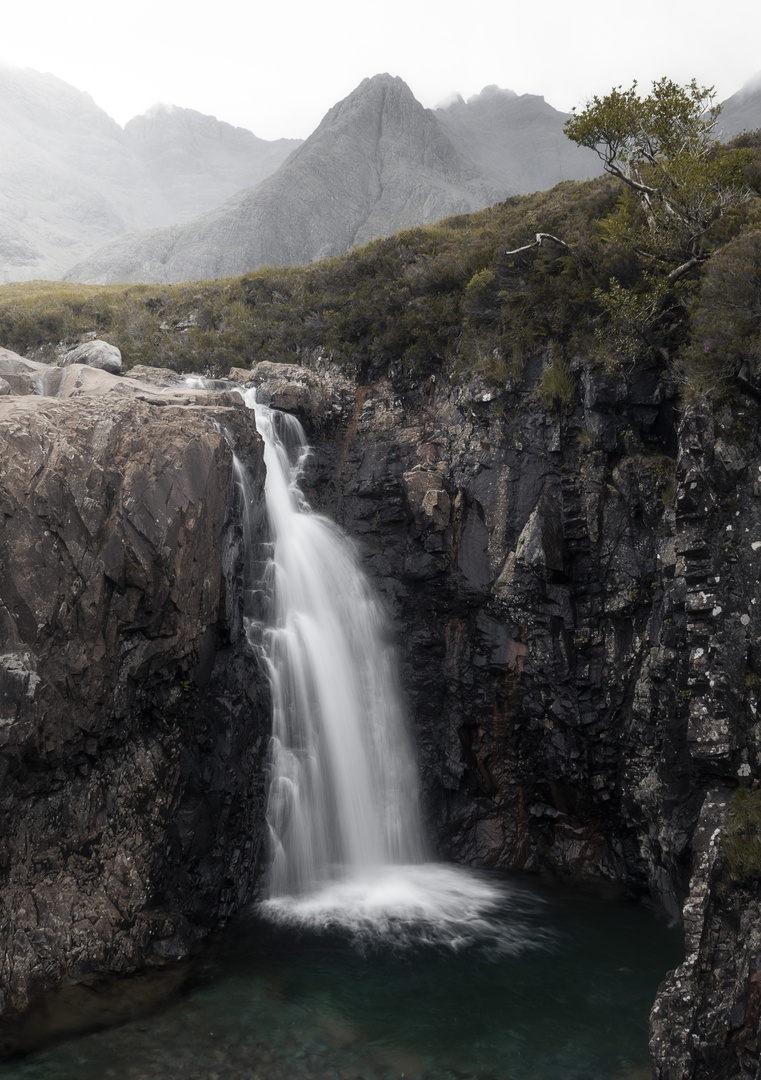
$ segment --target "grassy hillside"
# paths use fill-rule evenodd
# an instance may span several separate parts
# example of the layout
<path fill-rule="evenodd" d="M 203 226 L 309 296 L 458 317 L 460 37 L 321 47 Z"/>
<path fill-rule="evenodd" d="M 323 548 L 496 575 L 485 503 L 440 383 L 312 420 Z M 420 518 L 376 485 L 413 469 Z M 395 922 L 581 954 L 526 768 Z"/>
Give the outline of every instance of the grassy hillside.
<path fill-rule="evenodd" d="M 747 175 L 755 196 L 725 220 L 713 241 L 720 254 L 670 293 L 655 322 L 643 328 L 609 302 L 612 288 L 636 291 L 645 271 L 636 251 L 610 233 L 605 221 L 621 208 L 622 186 L 610 177 L 561 184 L 547 193 L 512 198 L 485 211 L 402 232 L 341 257 L 299 268 L 267 268 L 232 279 L 163 286 L 98 286 L 37 282 L 0 286 L 0 345 L 26 355 L 54 360 L 58 343 L 73 344 L 91 332 L 119 346 L 127 367 L 137 363 L 216 375 L 263 360 L 296 362 L 307 352 L 357 367 L 368 377 L 392 368 L 408 375 L 480 373 L 495 386 L 518 380 L 526 357 L 543 356 L 547 394 L 560 396 L 574 360 L 613 366 L 658 362 L 673 366 L 694 391 L 727 384 L 748 360 L 761 373 L 760 319 L 761 305 L 761 168 L 757 165 Z M 530 243 L 539 231 L 562 239 L 566 247 L 550 241 L 516 254 L 506 254 Z M 761 136 L 746 140 L 761 161 Z"/>

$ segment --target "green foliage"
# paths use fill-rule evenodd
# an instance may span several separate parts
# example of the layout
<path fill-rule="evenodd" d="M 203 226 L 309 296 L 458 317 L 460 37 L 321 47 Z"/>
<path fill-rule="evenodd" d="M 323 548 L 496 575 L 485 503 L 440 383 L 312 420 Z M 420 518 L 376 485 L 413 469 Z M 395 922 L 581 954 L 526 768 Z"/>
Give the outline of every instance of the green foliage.
<path fill-rule="evenodd" d="M 761 377 L 761 226 L 745 232 L 730 242 L 717 254 L 708 267 L 693 311 L 691 341 L 684 358 L 685 373 L 695 385 L 703 385 L 707 388 L 730 384 L 744 363 L 748 365 L 749 373 L 757 378 Z"/>
<path fill-rule="evenodd" d="M 732 200 L 701 239 L 700 255 L 691 274 L 671 280 L 678 252 L 651 223 L 655 209 L 667 217 L 663 200 L 650 196 L 654 211 L 649 217 L 638 191 L 608 175 L 584 183 L 566 182 L 547 192 L 512 198 L 490 209 L 398 233 L 341 257 L 299 268 L 265 268 L 238 278 L 170 285 L 96 286 L 38 282 L 0 286 L 0 344 L 23 354 L 52 359 L 59 344 L 71 345 L 94 333 L 119 346 L 127 368 L 137 363 L 217 375 L 261 361 L 298 362 L 317 357 L 355 367 L 368 380 L 384 374 L 409 383 L 442 371 L 455 380 L 477 376 L 501 391 L 528 391 L 557 414 L 573 406 L 578 396 L 574 371 L 580 358 L 590 365 L 679 364 L 687 386 L 700 393 L 736 376 L 742 364 L 758 355 L 759 217 L 752 203 Z M 622 124 L 622 110 L 649 116 L 659 152 L 676 153 L 676 133 L 699 134 L 691 88 L 682 99 L 671 84 L 657 84 L 663 91 L 658 107 L 644 112 L 633 89 L 596 102 L 605 113 L 604 135 L 650 191 L 656 167 L 635 151 Z M 755 162 L 761 162 L 761 139 L 748 136 L 731 146 L 733 169 L 744 163 L 744 184 L 753 186 Z M 592 106 L 570 122 L 578 137 L 591 138 Z M 538 230 L 563 238 L 564 243 L 533 244 Z M 665 113 L 669 93 L 679 106 L 673 123 Z M 701 167 L 723 155 L 711 142 Z M 538 357 L 552 357 L 532 387 Z M 717 251 L 709 264 L 702 256 Z"/>
<path fill-rule="evenodd" d="M 668 286 L 664 279 L 644 272 L 633 286 L 625 287 L 614 276 L 610 279 L 607 289 L 600 288 L 595 291 L 595 298 L 608 318 L 604 329 L 597 331 L 598 336 L 608 349 L 608 366 L 614 368 L 621 364 L 633 362 L 655 344 L 654 324 L 665 303 Z"/>
<path fill-rule="evenodd" d="M 488 268 L 476 272 L 465 287 L 463 298 L 463 312 L 474 320 L 483 323 L 493 323 L 499 320 L 499 305 L 497 277 L 493 269 Z"/>
<path fill-rule="evenodd" d="M 15 351 L 23 351 L 30 343 L 49 346 L 49 357 L 53 356 L 52 348 L 58 341 L 75 338 L 95 323 L 106 333 L 110 328 L 109 305 L 103 302 L 103 292 L 100 287 L 92 286 L 79 287 L 49 282 L 31 282 L 27 283 L 2 286 L 3 301 L 0 310 L 0 345 Z"/>
<path fill-rule="evenodd" d="M 536 387 L 536 395 L 543 404 L 547 410 L 559 414 L 569 409 L 575 401 L 576 391 L 576 383 L 566 359 L 553 357 L 543 368 Z"/>
<path fill-rule="evenodd" d="M 701 266 L 744 226 L 751 189 L 748 183 L 756 156 L 753 147 L 745 145 L 722 146 L 713 136 L 720 109 L 713 105 L 713 91 L 693 81 L 685 87 L 665 78 L 653 84 L 652 93 L 644 98 L 637 95 L 636 83 L 628 90 L 617 88 L 603 98 L 595 97 L 584 110 L 567 121 L 565 131 L 572 140 L 597 152 L 608 172 L 623 182 L 624 189 L 614 210 L 603 222 L 600 230 L 606 242 L 620 251 L 629 250 L 628 281 L 615 274 L 596 294 L 605 316 L 609 347 L 619 363 L 630 362 L 647 353 L 670 351 L 684 338 L 688 312 L 697 287 L 694 280 Z"/>
<path fill-rule="evenodd" d="M 573 116 L 564 127 L 568 137 L 598 153 L 607 171 L 622 180 L 639 205 L 640 213 L 634 212 L 632 199 L 623 202 L 609 227 L 616 236 L 626 237 L 644 259 L 671 275 L 685 273 L 710 253 L 709 229 L 726 213 L 731 204 L 746 196 L 745 171 L 754 156 L 748 149 L 723 147 L 713 136 L 720 109 L 713 105 L 713 89 L 699 87 L 694 79 L 685 88 L 666 78 L 654 83 L 651 95 L 640 99 L 634 83 L 630 90 L 615 89 L 603 99 L 595 97 L 580 114 Z"/>
<path fill-rule="evenodd" d="M 539 218 L 571 237 L 585 259 L 620 271 L 620 262 L 605 257 L 596 224 L 612 207 L 616 198 L 609 180 L 601 178 L 587 183 L 564 183 L 547 193 L 515 198 L 477 214 L 457 216 L 432 226 L 409 229 L 338 258 L 299 268 L 267 268 L 232 279 L 161 286 L 102 287 L 49 283 L 0 286 L 0 343 L 21 353 L 52 356 L 52 345 L 75 342 L 88 332 L 107 336 L 121 349 L 127 367 L 137 363 L 224 375 L 230 366 L 246 366 L 259 360 L 298 362 L 304 352 L 357 366 L 370 377 L 392 369 L 411 379 L 443 371 L 452 375 L 481 374 L 488 385 L 518 385 L 525 360 L 552 344 L 556 355 L 571 358 L 592 342 L 596 308 L 593 294 L 601 278 L 581 271 L 578 262 L 560 249 L 540 253 L 540 258 L 505 257 L 509 239 L 531 237 L 532 222 Z"/>
<path fill-rule="evenodd" d="M 738 788 L 733 794 L 726 816 L 722 838 L 722 845 L 731 878 L 735 883 L 745 885 L 758 881 L 761 877 L 761 789 L 754 791 L 744 788 Z"/>
<path fill-rule="evenodd" d="M 592 434 L 585 423 L 579 430 L 577 437 L 577 444 L 578 448 L 582 453 L 587 454 L 592 450 L 594 442 Z"/>

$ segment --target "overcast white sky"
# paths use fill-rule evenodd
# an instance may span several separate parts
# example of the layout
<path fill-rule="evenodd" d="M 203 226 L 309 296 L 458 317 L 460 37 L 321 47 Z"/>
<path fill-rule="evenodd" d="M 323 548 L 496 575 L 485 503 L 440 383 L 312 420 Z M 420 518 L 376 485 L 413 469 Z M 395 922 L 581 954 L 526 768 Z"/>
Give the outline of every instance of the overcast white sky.
<path fill-rule="evenodd" d="M 121 125 L 157 101 L 192 108 L 249 129 L 262 138 L 307 137 L 328 109 L 366 77 L 385 71 L 402 77 L 425 107 L 433 107 L 455 90 L 467 98 L 489 84 L 542 96 L 562 111 L 636 78 L 645 87 L 664 74 L 682 83 L 694 76 L 703 84 L 715 85 L 720 99 L 728 97 L 761 69 L 761 5 L 753 0 L 582 0 L 574 6 L 566 0 L 460 0 L 380 0 L 367 6 L 356 0 L 142 0 L 113 5 L 102 0 L 28 0 L 5 5 L 0 32 L 0 61 L 52 73 L 86 92 Z"/>

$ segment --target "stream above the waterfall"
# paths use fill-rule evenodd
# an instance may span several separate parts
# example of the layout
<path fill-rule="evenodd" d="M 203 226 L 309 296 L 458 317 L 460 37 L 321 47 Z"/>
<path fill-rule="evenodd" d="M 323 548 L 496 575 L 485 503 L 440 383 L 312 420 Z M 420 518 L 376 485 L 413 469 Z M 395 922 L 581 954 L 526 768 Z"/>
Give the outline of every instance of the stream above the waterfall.
<path fill-rule="evenodd" d="M 328 919 L 313 918 L 308 927 L 273 921 L 259 905 L 220 938 L 198 964 L 186 986 L 163 1008 L 108 1030 L 74 1038 L 42 1052 L 0 1064 L 0 1080 L 318 1080 L 642 1080 L 649 1075 L 647 1039 L 648 1014 L 660 979 L 681 960 L 681 933 L 662 917 L 609 891 L 552 884 L 533 877 L 478 874 L 474 877 L 503 898 L 482 927 L 465 942 L 439 942 L 362 933 L 362 920 L 341 931 Z"/>

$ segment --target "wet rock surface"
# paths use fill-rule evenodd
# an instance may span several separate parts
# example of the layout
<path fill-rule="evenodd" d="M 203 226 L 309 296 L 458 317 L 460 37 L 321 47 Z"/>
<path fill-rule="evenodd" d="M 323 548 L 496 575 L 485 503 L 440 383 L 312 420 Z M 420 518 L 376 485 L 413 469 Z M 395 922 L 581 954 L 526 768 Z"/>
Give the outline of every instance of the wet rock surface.
<path fill-rule="evenodd" d="M 337 394 L 340 410 L 330 430 L 316 428 L 307 485 L 312 504 L 330 514 L 353 536 L 393 619 L 417 742 L 430 831 L 440 855 L 477 866 L 511 867 L 615 878 L 686 920 L 687 961 L 664 985 L 653 1016 L 653 1057 L 658 1077 L 757 1076 L 756 938 L 757 896 L 740 902 L 727 881 L 720 835 L 733 788 L 754 784 L 761 768 L 761 733 L 756 714 L 761 560 L 761 465 L 755 400 L 743 400 L 733 412 L 696 401 L 676 416 L 673 384 L 655 371 L 629 378 L 580 371 L 580 403 L 562 418 L 549 414 L 529 392 L 497 395 L 476 380 L 464 387 L 399 377 L 356 384 L 352 403 Z"/>
<path fill-rule="evenodd" d="M 761 457 L 757 402 L 741 396 L 733 409 L 694 401 L 677 414 L 674 385 L 657 370 L 626 377 L 579 369 L 577 404 L 559 417 L 533 395 L 530 376 L 511 392 L 406 376 L 356 377 L 318 357 L 304 366 L 262 364 L 230 376 L 305 422 L 314 448 L 305 483 L 312 506 L 329 514 L 353 537 L 394 623 L 418 750 L 430 833 L 439 855 L 474 865 L 615 878 L 685 921 L 686 962 L 664 982 L 653 1012 L 651 1049 L 658 1080 L 759 1075 L 758 885 L 737 889 L 728 874 L 721 837 L 734 788 L 757 785 L 761 762 L 758 691 L 761 674 Z M 257 834 L 266 712 L 241 643 L 239 533 L 225 505 L 230 479 L 228 446 L 205 416 L 241 437 L 246 424 L 238 395 L 216 395 L 214 411 L 203 392 L 134 382 L 74 365 L 61 376 L 17 366 L 18 357 L 0 367 L 12 395 L 0 396 L 0 414 L 17 416 L 4 437 L 20 439 L 3 461 L 4 475 L 21 455 L 35 465 L 19 472 L 16 510 L 5 516 L 2 576 L 10 645 L 3 645 L 0 762 L 30 808 L 23 813 L 4 780 L 0 884 L 14 913 L 10 952 L 21 976 L 10 992 L 23 1005 L 25 991 L 96 967 L 122 969 L 176 954 L 252 891 L 258 855 L 240 837 Z M 203 468 L 170 490 L 205 493 L 188 534 L 152 525 L 153 488 L 130 464 L 149 444 L 185 475 L 200 413 Z M 46 441 L 18 419 L 24 407 L 65 438 L 53 468 L 38 448 Z M 80 569 L 104 507 L 123 529 L 118 545 L 93 548 L 87 576 Z M 77 509 L 75 525 L 38 510 L 39 491 Z M 224 521 L 234 546 L 220 556 L 205 516 Z M 60 400 L 27 406 L 25 397 L 55 380 Z M 264 717 L 256 735 L 239 727 L 242 706 Z M 109 416 L 124 416 L 105 431 L 92 395 L 108 398 Z M 118 430 L 120 467 L 101 480 Z M 23 584 L 7 568 L 23 558 L 32 569 Z M 219 491 L 209 496 L 213 461 Z M 172 574 L 190 574 L 178 592 Z M 122 540 L 140 536 L 135 555 Z M 97 649 L 84 663 L 82 641 Z"/>
<path fill-rule="evenodd" d="M 90 391 L 50 398 L 23 391 L 30 369 L 16 358 L 20 391 L 0 398 L 0 906 L 0 1011 L 13 1015 L 44 989 L 101 972 L 123 972 L 180 957 L 251 897 L 260 864 L 263 758 L 269 723 L 268 701 L 255 661 L 243 644 L 242 605 L 244 566 L 237 490 L 233 482 L 231 442 L 250 470 L 257 492 L 264 477 L 259 438 L 240 396 L 182 392 L 169 397 L 131 380 L 75 365 L 64 370 L 69 389 L 82 379 Z"/>

